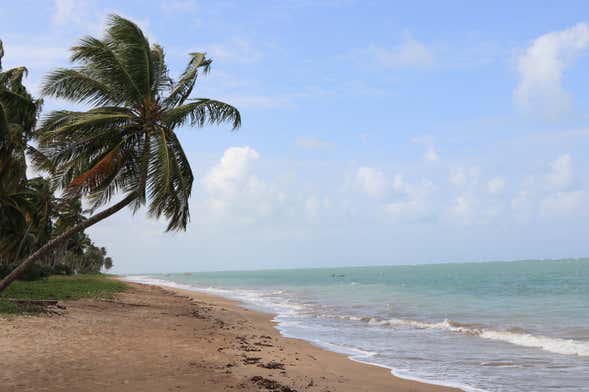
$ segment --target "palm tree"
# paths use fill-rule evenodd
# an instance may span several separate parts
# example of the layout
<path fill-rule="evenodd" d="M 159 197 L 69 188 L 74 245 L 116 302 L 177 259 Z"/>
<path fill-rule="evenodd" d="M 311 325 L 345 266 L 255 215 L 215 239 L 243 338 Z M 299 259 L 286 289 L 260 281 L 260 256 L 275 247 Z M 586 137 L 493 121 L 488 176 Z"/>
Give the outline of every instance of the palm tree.
<path fill-rule="evenodd" d="M 91 109 L 84 111 L 55 111 L 44 118 L 36 136 L 40 150 L 53 168 L 52 179 L 56 187 L 63 190 L 64 196 L 74 198 L 82 195 L 88 200 L 92 211 L 109 203 L 113 196 L 123 193 L 123 197 L 116 203 L 68 229 L 26 258 L 0 282 L 0 292 L 21 275 L 27 267 L 75 234 L 129 206 L 135 211 L 146 203 L 150 215 L 157 218 L 163 215 L 168 221 L 167 230 L 184 230 L 189 220 L 189 201 L 193 180 L 193 175 L 186 155 L 174 130 L 185 124 L 200 127 L 227 122 L 235 129 L 242 123 L 239 111 L 229 104 L 205 98 L 189 99 L 199 74 L 208 72 L 211 62 L 204 53 L 191 53 L 188 65 L 177 81 L 171 80 L 164 59 L 164 50 L 158 45 L 151 45 L 137 24 L 116 15 L 109 17 L 105 39 L 86 37 L 72 49 L 71 61 L 77 64 L 75 68 L 58 69 L 49 74 L 44 82 L 43 94 L 89 105 Z"/>
<path fill-rule="evenodd" d="M 2 70 L 0 63 L 0 266 L 30 252 L 33 245 L 39 242 L 36 239 L 47 238 L 42 234 L 47 234 L 46 228 L 37 227 L 34 217 L 40 217 L 36 204 L 36 196 L 43 196 L 43 185 L 38 179 L 26 180 L 26 167 L 25 152 L 38 153 L 35 149 L 28 145 L 33 133 L 42 101 L 33 99 L 22 83 L 23 78 L 27 73 L 27 69 L 23 67 Z M 2 60 L 4 53 L 2 42 L 0 40 L 0 61 Z"/>
<path fill-rule="evenodd" d="M 79 223 L 83 222 L 87 219 L 83 213 L 81 199 L 57 199 L 56 204 L 56 213 L 54 226 L 53 230 L 56 235 L 60 234 Z M 82 231 L 73 235 L 60 246 L 62 252 L 68 251 L 77 254 L 83 254 L 83 244 L 84 238 L 88 236 Z"/>

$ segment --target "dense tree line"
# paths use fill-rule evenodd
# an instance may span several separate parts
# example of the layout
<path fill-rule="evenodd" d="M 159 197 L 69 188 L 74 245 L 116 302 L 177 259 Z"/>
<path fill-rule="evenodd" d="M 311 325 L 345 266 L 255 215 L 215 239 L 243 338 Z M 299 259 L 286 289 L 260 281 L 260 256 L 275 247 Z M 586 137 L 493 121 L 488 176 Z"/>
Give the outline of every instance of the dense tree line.
<path fill-rule="evenodd" d="M 86 219 L 83 213 L 80 197 L 61 198 L 55 197 L 55 188 L 50 180 L 53 169 L 47 157 L 30 144 L 34 137 L 36 124 L 42 107 L 42 100 L 33 98 L 22 83 L 27 71 L 26 67 L 21 67 L 4 70 L 1 63 L 5 53 L 0 40 L 0 278 L 14 269 L 19 260 L 35 251 L 68 228 Z M 93 273 L 112 267 L 112 259 L 106 256 L 106 250 L 95 245 L 84 231 L 80 231 L 39 260 L 37 264 L 28 268 L 24 276 L 31 279 L 51 274 Z M 28 167 L 27 157 L 38 169 L 42 169 L 50 175 L 28 178 L 27 171 Z"/>

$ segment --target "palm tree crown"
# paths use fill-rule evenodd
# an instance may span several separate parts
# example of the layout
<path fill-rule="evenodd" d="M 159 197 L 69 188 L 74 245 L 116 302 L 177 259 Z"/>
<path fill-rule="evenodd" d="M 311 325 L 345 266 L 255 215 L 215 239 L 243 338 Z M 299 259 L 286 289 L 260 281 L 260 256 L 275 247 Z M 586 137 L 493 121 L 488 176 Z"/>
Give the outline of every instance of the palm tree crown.
<path fill-rule="evenodd" d="M 51 169 L 54 185 L 64 190 L 66 196 L 85 196 L 91 204 L 91 209 L 107 204 L 116 193 L 124 191 L 134 210 L 147 203 L 151 216 L 168 218 L 168 230 L 185 229 L 189 219 L 189 201 L 194 175 L 174 129 L 186 124 L 199 127 L 211 124 L 230 122 L 234 130 L 240 126 L 241 120 L 238 110 L 229 104 L 206 98 L 190 98 L 199 73 L 208 73 L 211 62 L 204 53 L 191 53 L 189 64 L 176 82 L 170 77 L 164 59 L 164 50 L 158 45 L 151 45 L 139 27 L 134 23 L 114 14 L 109 19 L 105 38 L 84 37 L 78 46 L 73 47 L 71 59 L 77 67 L 57 69 L 48 75 L 43 86 L 43 94 L 87 105 L 91 108 L 85 111 L 56 110 L 44 118 L 36 135 L 40 150 L 48 158 L 34 161 L 39 168 Z"/>

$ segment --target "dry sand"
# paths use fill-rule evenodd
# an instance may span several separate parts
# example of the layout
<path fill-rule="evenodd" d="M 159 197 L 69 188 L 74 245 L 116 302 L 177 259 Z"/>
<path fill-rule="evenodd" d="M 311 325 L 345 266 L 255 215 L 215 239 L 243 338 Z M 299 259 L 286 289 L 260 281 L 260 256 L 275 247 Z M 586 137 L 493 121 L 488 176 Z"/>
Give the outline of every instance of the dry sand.
<path fill-rule="evenodd" d="M 0 319 L 0 391 L 69 391 L 132 391 L 151 392 L 174 391 L 273 391 L 350 392 L 364 391 L 423 392 L 446 392 L 459 390 L 403 380 L 392 376 L 388 370 L 351 361 L 346 356 L 322 350 L 305 341 L 282 337 L 275 328 L 270 315 L 245 309 L 234 302 L 221 298 L 193 292 L 135 284 L 131 284 L 131 289 L 112 300 L 79 300 L 65 303 L 67 310 L 61 315 L 25 316 Z"/>

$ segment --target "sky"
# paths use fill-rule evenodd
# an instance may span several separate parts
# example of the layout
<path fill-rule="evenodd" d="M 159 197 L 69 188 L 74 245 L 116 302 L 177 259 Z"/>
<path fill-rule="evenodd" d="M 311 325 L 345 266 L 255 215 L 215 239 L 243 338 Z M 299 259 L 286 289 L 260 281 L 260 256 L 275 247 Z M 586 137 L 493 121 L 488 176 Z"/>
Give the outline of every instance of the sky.
<path fill-rule="evenodd" d="M 191 222 L 187 232 L 165 233 L 166 224 L 126 210 L 88 230 L 97 245 L 106 246 L 114 260 L 116 273 L 139 273 L 455 262 L 589 256 L 589 33 L 589 4 L 584 1 L 406 2 L 341 0 L 255 1 L 215 1 L 181 0 L 155 1 L 26 0 L 0 2 L 0 35 L 5 47 L 4 67 L 26 65 L 30 71 L 26 83 L 36 96 L 44 74 L 56 67 L 68 65 L 68 49 L 85 35 L 101 36 L 107 15 L 115 12 L 140 24 L 151 41 L 163 45 L 172 76 L 181 73 L 192 51 L 204 51 L 213 59 L 211 73 L 200 81 L 193 96 L 219 99 L 239 107 L 244 125 L 236 132 L 226 126 L 177 130 L 197 177 L 191 202 Z M 46 99 L 43 113 L 73 106 L 66 102 Z"/>

